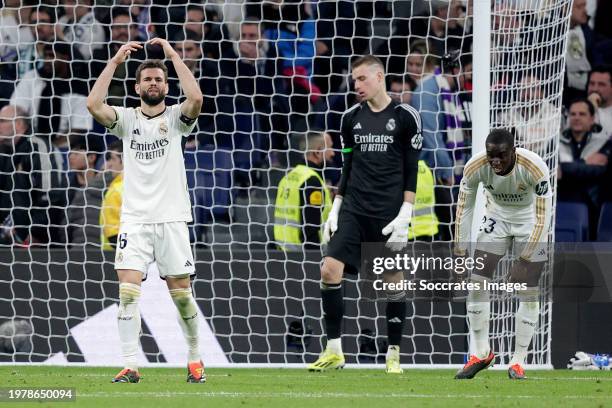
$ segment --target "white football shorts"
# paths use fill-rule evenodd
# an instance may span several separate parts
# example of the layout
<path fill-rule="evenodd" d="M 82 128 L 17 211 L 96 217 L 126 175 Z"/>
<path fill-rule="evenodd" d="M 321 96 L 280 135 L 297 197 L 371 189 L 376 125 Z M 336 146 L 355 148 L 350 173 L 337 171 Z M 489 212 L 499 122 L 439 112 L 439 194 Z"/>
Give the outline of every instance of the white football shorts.
<path fill-rule="evenodd" d="M 158 267 L 161 278 L 172 277 L 182 277 L 195 274 L 194 259 L 190 244 L 187 223 L 183 221 L 153 224 L 121 223 L 117 241 L 115 263 L 115 269 L 130 269 L 142 272 L 145 280 L 149 265 L 155 261 Z"/>
<path fill-rule="evenodd" d="M 532 262 L 542 262 L 548 260 L 548 231 L 540 231 L 539 239 L 530 242 L 530 237 L 535 227 L 534 223 L 513 223 L 497 219 L 495 216 L 484 215 L 478 232 L 476 249 L 498 255 L 504 255 L 511 246 L 514 240 L 515 248 L 515 254 L 518 256 L 524 255 L 525 259 Z"/>

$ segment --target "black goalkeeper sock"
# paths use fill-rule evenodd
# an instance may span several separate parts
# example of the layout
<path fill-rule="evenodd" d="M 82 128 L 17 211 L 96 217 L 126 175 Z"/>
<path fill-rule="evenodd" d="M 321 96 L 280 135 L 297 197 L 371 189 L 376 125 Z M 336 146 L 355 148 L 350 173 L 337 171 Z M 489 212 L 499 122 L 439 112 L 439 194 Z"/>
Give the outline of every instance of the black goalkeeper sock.
<path fill-rule="evenodd" d="M 394 294 L 387 299 L 386 315 L 387 321 L 388 342 L 390 346 L 399 346 L 401 343 L 407 307 L 405 299 L 405 292 L 400 292 L 402 293 Z"/>
<path fill-rule="evenodd" d="M 326 329 L 327 339 L 335 339 L 341 337 L 341 325 L 344 312 L 344 306 L 342 290 L 342 284 L 328 284 L 321 282 L 321 294 L 324 317 Z"/>

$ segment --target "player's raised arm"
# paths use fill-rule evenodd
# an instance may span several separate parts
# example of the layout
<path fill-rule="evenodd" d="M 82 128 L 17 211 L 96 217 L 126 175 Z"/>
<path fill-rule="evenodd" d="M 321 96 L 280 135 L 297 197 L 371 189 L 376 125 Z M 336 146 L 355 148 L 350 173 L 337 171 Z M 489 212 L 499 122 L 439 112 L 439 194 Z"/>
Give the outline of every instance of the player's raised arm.
<path fill-rule="evenodd" d="M 107 95 L 108 89 L 116 68 L 121 64 L 125 62 L 132 52 L 135 52 L 142 48 L 142 45 L 137 42 L 129 42 L 120 47 L 120 48 L 114 57 L 110 59 L 106 66 L 96 81 L 87 99 L 87 108 L 94 118 L 101 124 L 106 127 L 110 127 L 117 119 L 115 110 L 104 102 Z"/>
<path fill-rule="evenodd" d="M 154 38 L 149 44 L 161 46 L 166 57 L 171 60 L 176 72 L 182 89 L 187 99 L 181 105 L 181 113 L 185 116 L 187 120 L 195 121 L 200 114 L 203 101 L 203 95 L 196 80 L 188 67 L 184 63 L 177 52 L 172 47 L 167 40 L 160 38 Z"/>

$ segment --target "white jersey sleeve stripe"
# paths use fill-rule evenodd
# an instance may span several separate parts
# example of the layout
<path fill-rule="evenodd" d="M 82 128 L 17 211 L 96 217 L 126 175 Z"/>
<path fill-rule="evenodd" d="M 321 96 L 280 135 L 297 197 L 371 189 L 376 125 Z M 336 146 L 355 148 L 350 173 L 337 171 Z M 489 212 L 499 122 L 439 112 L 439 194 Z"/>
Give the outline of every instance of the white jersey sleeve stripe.
<path fill-rule="evenodd" d="M 536 220 L 535 227 L 530 236 L 528 240 L 527 246 L 521 256 L 524 259 L 529 260 L 537 247 L 540 241 L 543 230 L 544 230 L 546 208 L 545 198 L 541 197 L 536 197 Z"/>
<path fill-rule="evenodd" d="M 405 104 L 400 104 L 399 106 L 407 111 L 412 115 L 415 120 L 415 122 L 417 125 L 418 131 L 420 132 L 422 128 L 420 115 L 416 109 L 409 105 Z"/>

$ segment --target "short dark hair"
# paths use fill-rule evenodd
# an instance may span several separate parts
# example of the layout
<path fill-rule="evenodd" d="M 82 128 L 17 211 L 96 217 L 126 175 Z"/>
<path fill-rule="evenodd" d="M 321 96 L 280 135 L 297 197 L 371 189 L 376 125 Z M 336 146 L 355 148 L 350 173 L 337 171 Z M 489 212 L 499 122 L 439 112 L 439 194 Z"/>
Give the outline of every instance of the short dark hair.
<path fill-rule="evenodd" d="M 591 77 L 593 73 L 607 73 L 609 76 L 610 81 L 612 82 L 612 66 L 608 65 L 600 65 L 595 67 L 590 71 L 588 79 L 590 82 Z"/>
<path fill-rule="evenodd" d="M 431 15 L 435 15 L 438 11 L 445 8 L 448 9 L 450 5 L 450 1 L 440 0 L 433 0 L 430 2 L 431 8 Z"/>
<path fill-rule="evenodd" d="M 252 16 L 247 16 L 246 18 L 242 20 L 241 25 L 257 25 L 261 32 L 262 28 L 262 21 L 258 17 Z"/>
<path fill-rule="evenodd" d="M 569 107 L 571 110 L 571 106 L 577 103 L 584 103 L 587 105 L 589 112 L 591 116 L 594 116 L 596 111 L 595 107 L 591 101 L 586 98 L 581 97 L 581 98 L 574 99 L 570 104 Z"/>
<path fill-rule="evenodd" d="M 95 135 L 94 137 L 90 138 L 83 134 L 74 134 L 69 136 L 69 142 L 70 150 L 81 150 L 85 151 L 87 155 L 95 154 L 97 158 L 100 153 L 100 147 L 102 146 L 97 146 L 94 139 L 100 136 Z"/>
<path fill-rule="evenodd" d="M 201 5 L 197 4 L 191 4 L 187 6 L 186 13 L 187 13 L 192 10 L 201 12 L 203 15 L 203 19 L 206 20 L 206 14 L 205 7 Z"/>
<path fill-rule="evenodd" d="M 120 152 L 121 154 L 123 151 L 123 142 L 120 140 L 115 140 L 117 141 L 113 141 L 108 147 L 108 151 Z"/>
<path fill-rule="evenodd" d="M 109 145 L 107 150 L 105 154 L 105 159 L 108 160 L 111 158 L 111 153 L 113 152 L 118 153 L 122 156 L 123 150 L 123 142 L 120 140 L 116 140 Z"/>
<path fill-rule="evenodd" d="M 486 144 L 503 145 L 507 145 L 513 148 L 514 144 L 514 136 L 513 132 L 508 129 L 504 128 L 497 128 L 492 130 L 489 134 L 486 139 Z"/>
<path fill-rule="evenodd" d="M 111 19 L 113 20 L 119 16 L 124 15 L 129 17 L 131 22 L 132 20 L 132 16 L 128 8 L 126 7 L 120 6 L 116 6 L 112 8 L 111 15 Z"/>
<path fill-rule="evenodd" d="M 351 68 L 353 70 L 360 66 L 365 65 L 378 65 L 385 73 L 385 66 L 381 59 L 375 56 L 371 55 L 366 55 L 362 56 L 357 59 L 352 63 Z"/>
<path fill-rule="evenodd" d="M 173 36 L 172 41 L 174 42 L 178 42 L 187 41 L 185 40 L 196 42 L 200 42 L 201 39 L 197 33 L 191 30 L 186 30 L 182 31 L 177 31 L 175 35 Z"/>
<path fill-rule="evenodd" d="M 138 66 L 135 75 L 136 83 L 140 82 L 140 78 L 142 70 L 152 68 L 157 68 L 162 70 L 164 74 L 164 79 L 166 83 L 168 79 L 168 70 L 164 63 L 160 60 L 146 60 Z"/>
<path fill-rule="evenodd" d="M 31 15 L 37 12 L 40 13 L 44 13 L 48 15 L 49 15 L 51 23 L 55 23 L 57 18 L 56 12 L 55 9 L 47 6 L 39 6 L 31 11 L 30 16 L 29 18 L 28 16 L 28 22 L 31 16 Z"/>
<path fill-rule="evenodd" d="M 72 59 L 72 48 L 70 44 L 65 42 L 55 42 L 53 43 L 48 43 L 43 46 L 43 53 L 53 54 L 54 58 L 70 62 Z M 66 58 L 59 58 L 60 55 Z"/>

